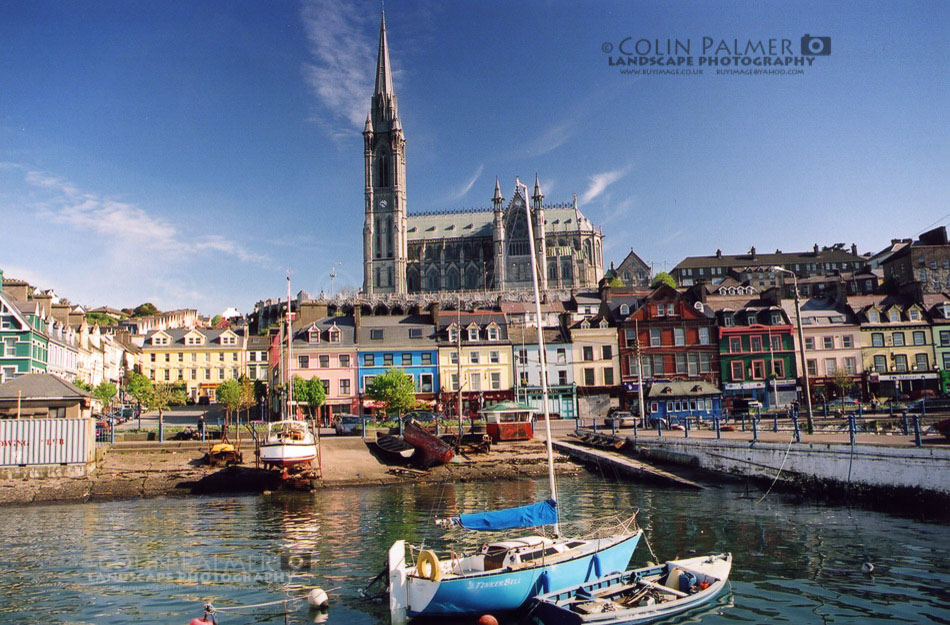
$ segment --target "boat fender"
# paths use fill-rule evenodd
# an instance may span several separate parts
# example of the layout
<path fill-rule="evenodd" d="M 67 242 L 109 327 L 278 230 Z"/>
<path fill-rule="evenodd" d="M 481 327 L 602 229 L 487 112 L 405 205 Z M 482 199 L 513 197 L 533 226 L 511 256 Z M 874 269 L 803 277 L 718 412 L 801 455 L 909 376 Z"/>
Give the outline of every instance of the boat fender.
<path fill-rule="evenodd" d="M 438 582 L 441 577 L 441 571 L 438 558 L 432 550 L 423 550 L 420 553 L 416 563 L 416 571 L 419 576 L 426 578 L 433 582 Z"/>
<path fill-rule="evenodd" d="M 310 591 L 307 597 L 308 604 L 312 607 L 317 608 L 326 608 L 329 602 L 327 594 L 322 588 L 315 588 Z"/>

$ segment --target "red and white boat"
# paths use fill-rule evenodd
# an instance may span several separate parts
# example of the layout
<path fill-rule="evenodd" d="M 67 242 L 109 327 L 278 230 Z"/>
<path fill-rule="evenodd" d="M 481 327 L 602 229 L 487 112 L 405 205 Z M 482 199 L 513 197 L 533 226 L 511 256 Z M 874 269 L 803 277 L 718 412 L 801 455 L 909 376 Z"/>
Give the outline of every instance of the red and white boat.
<path fill-rule="evenodd" d="M 306 422 L 298 420 L 284 420 L 269 423 L 264 441 L 260 444 L 260 458 L 265 468 L 272 467 L 283 468 L 307 464 L 315 460 L 317 456 L 316 442 L 312 433 Z"/>

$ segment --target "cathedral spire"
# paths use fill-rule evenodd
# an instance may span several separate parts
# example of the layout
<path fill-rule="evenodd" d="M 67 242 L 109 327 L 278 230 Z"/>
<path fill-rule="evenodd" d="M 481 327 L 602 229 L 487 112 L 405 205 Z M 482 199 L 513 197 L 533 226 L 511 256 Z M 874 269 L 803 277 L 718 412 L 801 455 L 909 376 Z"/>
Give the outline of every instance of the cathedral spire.
<path fill-rule="evenodd" d="M 493 201 L 503 200 L 503 198 L 500 186 L 499 180 L 496 176 L 496 183 L 494 192 Z"/>
<path fill-rule="evenodd" d="M 534 188 L 533 198 L 543 198 L 540 187 L 538 174 L 536 173 Z"/>
<path fill-rule="evenodd" d="M 390 95 L 394 94 L 393 89 L 391 68 L 385 22 L 385 15 L 383 12 L 381 20 L 378 57 L 377 62 L 376 79 L 374 95 L 379 95 L 383 94 Z"/>

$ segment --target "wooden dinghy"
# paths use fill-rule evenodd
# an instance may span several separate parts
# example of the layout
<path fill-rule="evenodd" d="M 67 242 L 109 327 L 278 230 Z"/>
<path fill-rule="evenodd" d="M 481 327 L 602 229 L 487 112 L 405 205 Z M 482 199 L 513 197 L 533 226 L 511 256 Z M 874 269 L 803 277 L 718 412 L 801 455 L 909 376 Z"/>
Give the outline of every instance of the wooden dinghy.
<path fill-rule="evenodd" d="M 731 554 L 716 554 L 681 560 L 670 561 L 660 565 L 613 574 L 599 580 L 564 589 L 536 597 L 531 602 L 532 613 L 546 625 L 628 625 L 652 622 L 709 604 L 721 593 L 728 581 L 732 560 Z"/>
<path fill-rule="evenodd" d="M 376 446 L 385 456 L 396 459 L 408 459 L 415 453 L 415 448 L 400 437 L 394 435 L 381 433 L 377 435 Z"/>

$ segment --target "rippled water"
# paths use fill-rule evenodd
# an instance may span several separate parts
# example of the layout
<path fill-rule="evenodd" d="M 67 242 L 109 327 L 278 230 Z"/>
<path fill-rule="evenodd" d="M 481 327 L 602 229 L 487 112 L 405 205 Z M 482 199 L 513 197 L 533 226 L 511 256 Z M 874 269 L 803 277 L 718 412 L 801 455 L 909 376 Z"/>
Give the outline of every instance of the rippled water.
<path fill-rule="evenodd" d="M 327 623 L 349 625 L 388 623 L 387 605 L 360 597 L 359 591 L 383 566 L 389 545 L 400 537 L 442 548 L 442 539 L 430 519 L 465 511 L 522 503 L 547 495 L 545 482 L 524 481 L 451 485 L 376 487 L 237 498 L 152 499 L 120 502 L 21 507 L 5 510 L 4 545 L 0 559 L 0 623 L 121 623 L 184 624 L 201 615 L 202 602 L 212 599 L 219 608 L 303 596 L 310 585 L 333 589 Z M 659 559 L 713 551 L 730 551 L 735 555 L 731 589 L 710 612 L 670 621 L 714 623 L 950 623 L 949 527 L 875 512 L 819 504 L 786 502 L 772 495 L 761 503 L 738 487 L 717 488 L 697 493 L 616 482 L 584 476 L 559 481 L 563 515 L 590 519 L 606 511 L 640 508 L 640 524 Z M 286 616 L 276 606 L 219 614 L 219 623 L 311 623 L 322 617 L 297 602 Z M 635 565 L 652 559 L 643 542 L 634 555 Z M 862 574 L 859 568 L 867 560 L 875 565 L 873 577 Z"/>

